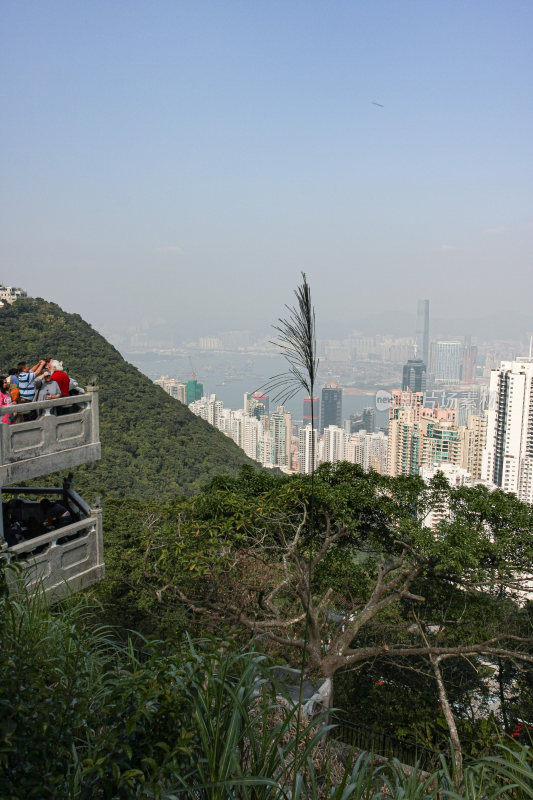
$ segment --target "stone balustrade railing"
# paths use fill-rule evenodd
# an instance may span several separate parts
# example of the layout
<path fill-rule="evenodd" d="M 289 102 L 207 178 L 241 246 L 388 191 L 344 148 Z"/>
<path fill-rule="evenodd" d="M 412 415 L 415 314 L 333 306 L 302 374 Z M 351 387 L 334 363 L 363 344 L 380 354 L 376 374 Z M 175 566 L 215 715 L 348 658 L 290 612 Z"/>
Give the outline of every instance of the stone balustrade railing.
<path fill-rule="evenodd" d="M 4 487 L 50 473 L 74 467 L 100 458 L 101 450 L 99 435 L 98 392 L 95 387 L 88 387 L 84 393 L 76 396 L 2 407 L 0 412 L 17 415 L 17 421 L 12 424 L 0 423 L 0 487 Z M 34 415 L 36 411 L 36 419 L 26 419 Z"/>
<path fill-rule="evenodd" d="M 76 591 L 87 587 L 104 577 L 105 568 L 104 563 L 101 509 L 91 509 L 87 518 L 13 546 L 3 552 L 1 557 L 9 563 L 20 565 L 23 570 L 24 582 L 30 590 L 41 587 L 50 602 L 62 598 L 69 590 Z M 14 581 L 16 576 L 8 570 L 6 574 L 9 580 Z"/>

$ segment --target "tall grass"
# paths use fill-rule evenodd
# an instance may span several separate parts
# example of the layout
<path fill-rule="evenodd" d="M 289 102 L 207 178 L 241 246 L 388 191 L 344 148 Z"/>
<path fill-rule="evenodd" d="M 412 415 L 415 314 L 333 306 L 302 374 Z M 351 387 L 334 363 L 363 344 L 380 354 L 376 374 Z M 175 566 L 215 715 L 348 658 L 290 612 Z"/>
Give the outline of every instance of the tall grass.
<path fill-rule="evenodd" d="M 51 611 L 38 593 L 28 597 L 22 589 L 16 597 L 0 597 L 0 798 L 14 800 L 88 800 L 134 798 L 189 798 L 196 800 L 367 800 L 390 797 L 411 800 L 445 798 L 531 800 L 533 793 L 533 760 L 531 747 L 510 742 L 500 747 L 498 753 L 466 766 L 462 785 L 457 785 L 446 764 L 429 776 L 393 761 L 379 764 L 369 754 L 356 754 L 329 736 L 320 718 L 310 725 L 298 717 L 297 708 L 287 699 L 263 655 L 239 652 L 230 642 L 185 641 L 179 651 L 169 654 L 157 645 L 144 644 L 142 655 L 130 644 L 125 648 L 114 643 L 111 630 L 90 625 L 96 609 L 91 601 L 78 597 Z"/>

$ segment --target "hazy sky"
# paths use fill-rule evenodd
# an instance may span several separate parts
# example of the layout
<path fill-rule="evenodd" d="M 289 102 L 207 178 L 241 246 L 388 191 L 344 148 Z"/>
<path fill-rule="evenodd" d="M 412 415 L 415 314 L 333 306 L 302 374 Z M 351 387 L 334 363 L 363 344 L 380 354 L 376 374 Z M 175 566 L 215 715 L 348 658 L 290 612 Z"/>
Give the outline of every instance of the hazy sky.
<path fill-rule="evenodd" d="M 81 314 L 100 329 L 162 319 L 184 334 L 244 328 L 267 329 L 289 301 L 302 269 L 309 275 L 322 337 L 357 328 L 360 318 L 381 311 L 414 310 L 416 297 L 430 297 L 435 316 L 533 315 L 533 166 L 533 2 L 512 0 L 296 1 L 113 0 L 20 2 L 5 0 L 0 4 L 2 202 L 0 279 Z"/>

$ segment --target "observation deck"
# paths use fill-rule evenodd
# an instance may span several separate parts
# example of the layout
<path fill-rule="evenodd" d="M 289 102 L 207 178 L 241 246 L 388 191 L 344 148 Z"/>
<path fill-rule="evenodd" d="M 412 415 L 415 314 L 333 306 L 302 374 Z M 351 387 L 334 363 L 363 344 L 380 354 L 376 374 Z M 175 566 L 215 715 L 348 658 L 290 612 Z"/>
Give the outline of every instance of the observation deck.
<path fill-rule="evenodd" d="M 98 460 L 101 454 L 99 435 L 98 390 L 89 386 L 84 393 L 76 396 L 4 407 L 0 410 L 18 417 L 14 424 L 0 424 L 0 499 L 3 505 L 0 520 L 0 555 L 5 561 L 23 566 L 24 580 L 29 588 L 41 586 L 52 602 L 61 598 L 70 590 L 76 591 L 94 583 L 105 576 L 101 508 L 89 506 L 74 490 L 71 476 L 59 487 L 29 487 L 14 485 L 55 472 Z"/>

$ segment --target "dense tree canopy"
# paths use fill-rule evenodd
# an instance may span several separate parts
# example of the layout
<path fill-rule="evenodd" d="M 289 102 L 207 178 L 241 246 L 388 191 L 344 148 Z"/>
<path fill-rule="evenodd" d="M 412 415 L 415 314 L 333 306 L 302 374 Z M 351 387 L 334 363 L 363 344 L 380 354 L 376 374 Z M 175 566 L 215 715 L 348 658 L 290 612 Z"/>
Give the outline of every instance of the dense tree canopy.
<path fill-rule="evenodd" d="M 428 488 L 418 478 L 390 479 L 347 464 L 321 466 L 312 482 L 308 476 L 282 477 L 243 470 L 238 478 L 219 477 L 193 499 L 170 503 L 155 513 L 145 513 L 144 526 L 129 556 L 136 562 L 135 583 L 148 606 L 184 611 L 193 625 L 201 620 L 213 630 L 228 627 L 269 648 L 274 656 L 299 665 L 303 654 L 311 674 L 330 681 L 327 702 L 332 702 L 331 683 L 337 673 L 362 668 L 378 680 L 380 672 L 420 670 L 433 682 L 433 695 L 436 699 L 434 669 L 460 683 L 454 700 L 466 718 L 475 673 L 480 704 L 485 690 L 479 678 L 495 672 L 480 665 L 479 659 L 532 663 L 533 626 L 528 608 L 522 604 L 523 583 L 531 580 L 533 512 L 510 495 L 480 488 L 452 490 L 440 475 Z M 451 518 L 445 518 L 435 532 L 424 525 L 429 510 L 445 502 L 453 511 Z M 349 686 L 343 681 L 343 698 L 350 697 Z M 465 659 L 474 666 L 463 670 Z"/>

